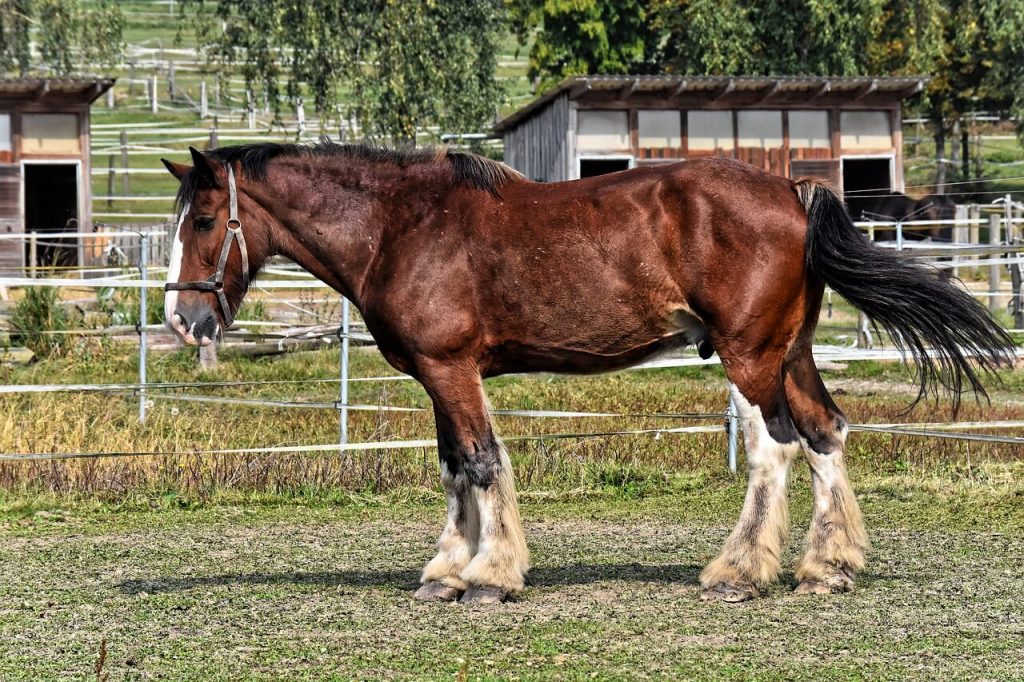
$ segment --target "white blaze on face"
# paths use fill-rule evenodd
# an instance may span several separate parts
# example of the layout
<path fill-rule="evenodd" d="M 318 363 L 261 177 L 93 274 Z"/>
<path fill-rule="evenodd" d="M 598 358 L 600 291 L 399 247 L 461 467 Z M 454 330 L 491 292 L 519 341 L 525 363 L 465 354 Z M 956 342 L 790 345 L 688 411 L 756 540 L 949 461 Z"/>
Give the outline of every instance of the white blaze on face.
<path fill-rule="evenodd" d="M 181 231 L 183 223 L 190 207 L 186 203 L 180 214 L 172 245 L 166 282 L 175 283 L 179 281 L 183 252 L 183 245 Z M 177 306 L 178 291 L 167 291 L 164 298 L 165 318 L 165 323 L 176 331 L 185 331 L 177 328 L 181 326 L 174 317 Z"/>

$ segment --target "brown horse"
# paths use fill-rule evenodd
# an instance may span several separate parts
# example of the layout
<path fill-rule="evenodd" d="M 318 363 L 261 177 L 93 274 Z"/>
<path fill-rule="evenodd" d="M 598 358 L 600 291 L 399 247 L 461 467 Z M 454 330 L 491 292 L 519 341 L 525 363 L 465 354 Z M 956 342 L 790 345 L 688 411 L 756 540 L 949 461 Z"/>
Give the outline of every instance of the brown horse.
<path fill-rule="evenodd" d="M 778 577 L 787 522 L 786 479 L 793 459 L 802 450 L 812 469 L 815 505 L 805 554 L 796 571 L 800 594 L 847 591 L 864 562 L 867 539 L 843 461 L 847 424 L 816 371 L 810 348 L 826 283 L 899 338 L 917 361 L 920 397 L 943 385 L 958 399 L 962 387 L 984 392 L 970 355 L 987 371 L 1006 359 L 1011 340 L 970 295 L 892 252 L 876 248 L 857 232 L 835 192 L 814 180 L 789 181 L 735 161 L 711 159 L 639 169 L 568 183 L 534 184 L 498 162 L 447 150 L 396 151 L 323 142 L 309 146 L 263 144 L 192 153 L 193 167 L 164 162 L 180 181 L 181 214 L 166 298 L 167 323 L 189 344 L 209 344 L 229 324 L 250 279 L 271 254 L 286 255 L 353 301 L 389 364 L 419 380 L 433 401 L 448 519 L 416 596 L 421 599 L 496 602 L 522 589 L 529 562 L 508 457 L 492 426 L 481 378 L 512 372 L 536 371 L 589 373 L 619 369 L 687 343 L 718 352 L 742 416 L 750 483 L 739 524 L 701 577 L 704 597 L 741 602 Z"/>

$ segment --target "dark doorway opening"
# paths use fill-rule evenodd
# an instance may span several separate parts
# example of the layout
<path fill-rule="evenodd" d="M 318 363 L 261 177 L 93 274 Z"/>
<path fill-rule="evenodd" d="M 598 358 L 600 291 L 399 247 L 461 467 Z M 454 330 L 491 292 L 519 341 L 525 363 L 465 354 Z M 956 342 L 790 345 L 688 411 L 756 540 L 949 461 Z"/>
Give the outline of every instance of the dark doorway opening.
<path fill-rule="evenodd" d="M 580 159 L 580 178 L 592 177 L 625 170 L 630 167 L 630 163 L 629 159 L 615 159 L 589 158 L 587 159 Z"/>
<path fill-rule="evenodd" d="M 870 193 L 881 193 L 890 192 L 892 188 L 892 180 L 889 158 L 860 159 L 844 158 L 842 162 L 843 184 L 843 190 L 848 196 L 851 192 Z"/>
<path fill-rule="evenodd" d="M 76 239 L 59 237 L 60 232 L 78 232 L 78 189 L 77 166 L 73 164 L 24 164 L 25 232 L 39 232 L 35 266 L 78 266 L 78 244 Z M 30 245 L 26 245 L 26 263 L 31 261 Z"/>

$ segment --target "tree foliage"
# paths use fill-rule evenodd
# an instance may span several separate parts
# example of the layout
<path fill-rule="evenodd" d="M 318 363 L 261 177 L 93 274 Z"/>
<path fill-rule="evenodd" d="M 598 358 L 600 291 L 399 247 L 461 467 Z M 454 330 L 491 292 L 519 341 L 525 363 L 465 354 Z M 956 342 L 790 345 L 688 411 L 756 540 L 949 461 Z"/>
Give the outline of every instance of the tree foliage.
<path fill-rule="evenodd" d="M 207 52 L 211 65 L 224 73 L 240 68 L 248 86 L 262 91 L 277 110 L 285 102 L 295 103 L 300 97 L 309 97 L 322 119 L 343 115 L 357 119 L 363 136 L 412 142 L 416 130 L 431 124 L 452 131 L 477 130 L 492 118 L 504 91 L 494 76 L 497 66 L 497 47 L 504 25 L 504 9 L 500 0 L 406 2 L 402 0 L 187 0 L 181 11 L 195 17 L 199 43 Z M 350 103 L 345 111 L 338 110 L 342 93 Z"/>
<path fill-rule="evenodd" d="M 521 43 L 525 44 L 532 36 L 534 41 L 530 51 L 528 77 L 542 90 L 567 76 L 584 73 L 620 74 L 625 73 L 648 73 L 657 70 L 657 37 L 649 12 L 649 3 L 641 0 L 508 0 L 507 7 Z"/>
<path fill-rule="evenodd" d="M 123 35 L 124 19 L 116 0 L 96 0 L 86 5 L 78 0 L 0 0 L 0 72 L 25 76 L 32 74 L 66 76 L 114 67 L 120 61 L 124 45 Z M 32 51 L 33 41 L 37 47 L 37 56 Z"/>
<path fill-rule="evenodd" d="M 1020 0 L 775 0 L 653 0 L 649 3 L 617 2 L 610 0 L 508 0 L 521 42 L 534 40 L 530 61 L 531 74 L 542 87 L 572 74 L 658 72 L 703 75 L 923 75 L 932 77 L 921 103 L 937 122 L 943 141 L 947 124 L 977 110 L 1012 111 L 1024 121 L 1024 2 Z"/>

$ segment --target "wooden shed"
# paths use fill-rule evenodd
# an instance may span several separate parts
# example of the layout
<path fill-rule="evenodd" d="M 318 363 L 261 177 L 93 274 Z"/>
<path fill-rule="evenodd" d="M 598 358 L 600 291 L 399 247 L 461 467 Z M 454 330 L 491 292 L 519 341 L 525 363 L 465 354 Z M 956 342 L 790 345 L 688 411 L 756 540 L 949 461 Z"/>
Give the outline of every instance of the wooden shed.
<path fill-rule="evenodd" d="M 37 265 L 85 265 L 84 248 L 80 241 L 56 237 L 61 232 L 92 232 L 90 176 L 90 104 L 114 85 L 114 80 L 90 78 L 55 79 L 19 78 L 0 80 L 0 235 L 24 234 L 33 231 L 47 234 L 37 252 Z M 24 240 L 0 237 L 0 274 L 21 275 L 28 264 L 28 249 Z"/>
<path fill-rule="evenodd" d="M 504 137 L 504 161 L 533 180 L 552 181 L 576 179 L 643 165 L 707 156 L 723 156 L 742 160 L 787 178 L 811 175 L 827 178 L 845 191 L 881 188 L 903 190 L 901 115 L 901 101 L 920 92 L 928 80 L 918 77 L 688 77 L 666 76 L 573 76 L 498 123 L 494 129 Z"/>

